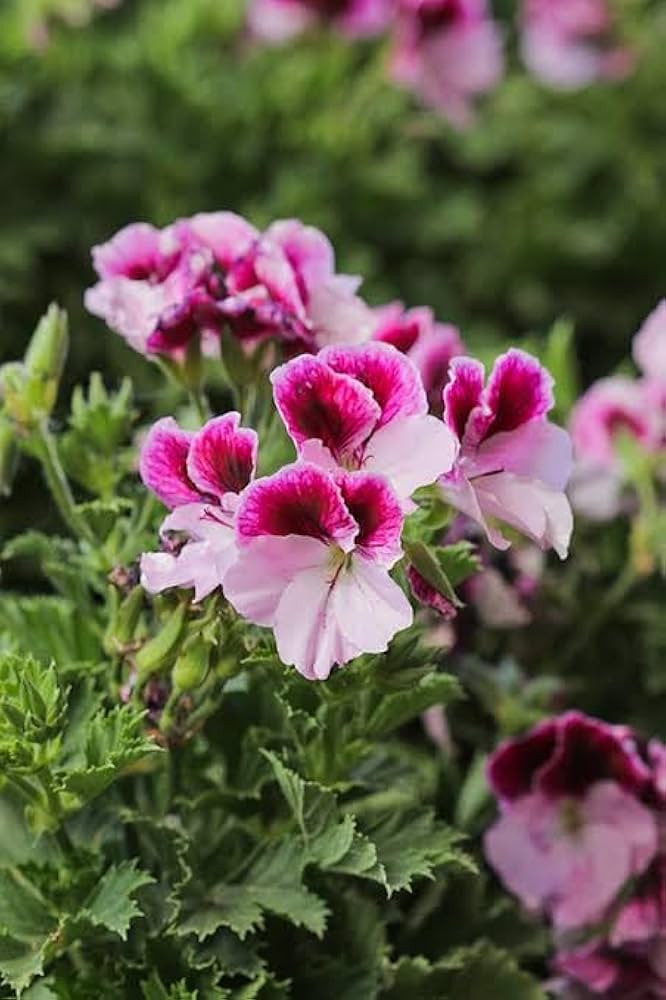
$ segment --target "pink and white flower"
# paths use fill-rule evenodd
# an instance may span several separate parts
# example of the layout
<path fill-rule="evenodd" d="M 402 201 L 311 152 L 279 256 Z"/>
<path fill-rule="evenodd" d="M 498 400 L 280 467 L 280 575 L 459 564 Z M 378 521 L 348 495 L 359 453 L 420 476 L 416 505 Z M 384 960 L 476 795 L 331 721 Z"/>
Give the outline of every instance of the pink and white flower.
<path fill-rule="evenodd" d="M 325 680 L 334 665 L 342 666 L 364 652 L 382 653 L 396 633 L 412 624 L 412 607 L 401 589 L 390 577 L 389 570 L 401 556 L 400 540 L 403 518 L 400 503 L 384 478 L 364 473 L 331 473 L 312 463 L 297 462 L 272 476 L 254 481 L 242 494 L 236 521 L 238 559 L 225 576 L 225 595 L 236 610 L 253 623 L 273 629 L 280 658 L 309 679 Z"/>
<path fill-rule="evenodd" d="M 391 70 L 396 81 L 417 91 L 425 101 L 443 113 L 455 125 L 463 128 L 472 121 L 474 100 L 494 88 L 502 77 L 504 68 L 502 36 L 499 27 L 490 14 L 486 0 L 399 0 L 395 45 Z"/>
<path fill-rule="evenodd" d="M 394 302 L 374 310 L 377 321 L 373 339 L 390 344 L 408 356 L 413 362 L 421 375 L 431 411 L 441 416 L 443 390 L 448 381 L 451 359 L 464 353 L 464 346 L 458 329 L 454 326 L 437 322 L 429 306 L 406 309 L 401 302 Z"/>
<path fill-rule="evenodd" d="M 599 922 L 629 879 L 646 871 L 658 849 L 658 827 L 651 809 L 640 799 L 650 790 L 650 770 L 640 755 L 631 733 L 626 727 L 611 726 L 572 711 L 559 718 L 542 723 L 521 739 L 506 742 L 491 756 L 488 779 L 501 804 L 501 816 L 485 837 L 486 856 L 509 889 L 530 909 L 546 911 L 560 930 L 579 928 Z"/>
<path fill-rule="evenodd" d="M 332 470 L 338 467 L 351 471 L 363 471 L 386 476 L 400 499 L 405 500 L 419 487 L 433 482 L 452 467 L 458 445 L 451 431 L 429 413 L 426 395 L 419 375 L 411 361 L 391 346 L 377 342 L 357 347 L 324 349 L 316 356 L 303 355 L 276 369 L 271 375 L 276 405 L 301 458 L 313 461 Z"/>
<path fill-rule="evenodd" d="M 166 354 L 179 361 L 194 337 L 202 335 L 207 349 L 215 349 L 221 330 L 227 325 L 237 337 L 251 341 L 270 336 L 294 342 L 298 348 L 311 350 L 328 343 L 356 343 L 370 338 L 374 324 L 373 313 L 356 293 L 361 279 L 336 273 L 333 247 L 322 232 L 292 219 L 274 223 L 263 234 L 241 217 L 230 211 L 199 214 L 160 230 L 146 224 L 133 224 L 122 230 L 107 243 L 93 249 L 93 263 L 101 280 L 85 294 L 87 310 L 101 317 L 136 350 L 145 354 Z"/>
<path fill-rule="evenodd" d="M 626 48 L 615 45 L 612 40 L 613 22 L 608 0 L 524 0 L 522 19 L 522 40 L 521 45 L 524 62 L 534 75 L 551 86 L 563 90 L 582 87 L 600 79 L 622 79 L 632 70 L 634 61 L 632 53 Z"/>
<path fill-rule="evenodd" d="M 278 44 L 288 40 L 313 27 L 328 23 L 349 37 L 368 37 L 379 33 L 386 27 L 392 12 L 393 0 L 251 0 L 248 15 L 248 24 L 253 34 L 264 42 Z"/>
<path fill-rule="evenodd" d="M 493 545 L 502 550 L 511 544 L 489 518 L 496 519 L 512 526 L 545 549 L 553 547 L 562 559 L 566 556 L 573 527 L 572 512 L 564 491 L 572 466 L 571 441 L 565 430 L 549 422 L 547 415 L 553 406 L 552 378 L 534 357 L 513 348 L 497 359 L 486 385 L 484 366 L 479 362 L 468 357 L 454 358 L 451 364 L 451 378 L 444 392 L 444 421 L 459 441 L 459 453 L 454 468 L 440 480 L 447 501 L 480 525 Z"/>
<path fill-rule="evenodd" d="M 141 583 L 149 593 L 158 593 L 171 587 L 194 588 L 196 602 L 201 600 L 224 582 L 225 575 L 236 557 L 235 520 L 239 495 L 255 475 L 257 452 L 257 435 L 253 430 L 239 427 L 239 413 L 231 412 L 208 421 L 196 434 L 183 431 L 172 418 L 164 418 L 153 426 L 143 446 L 140 463 L 141 476 L 145 484 L 172 511 L 161 525 L 161 534 L 165 542 L 164 551 L 144 554 L 141 561 Z M 188 540 L 174 552 L 168 542 L 172 533 L 183 533 Z"/>

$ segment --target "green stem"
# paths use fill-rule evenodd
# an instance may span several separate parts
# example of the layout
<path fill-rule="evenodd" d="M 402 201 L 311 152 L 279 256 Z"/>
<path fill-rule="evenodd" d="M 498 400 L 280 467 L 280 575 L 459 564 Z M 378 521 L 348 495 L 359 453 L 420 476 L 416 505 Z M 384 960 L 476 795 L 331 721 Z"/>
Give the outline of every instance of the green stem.
<path fill-rule="evenodd" d="M 76 536 L 90 542 L 94 540 L 86 524 L 80 517 L 76 509 L 76 505 L 59 457 L 56 440 L 49 430 L 47 421 L 43 420 L 37 430 L 38 440 L 40 445 L 39 456 L 47 483 L 57 507 L 64 521 L 72 533 Z"/>
<path fill-rule="evenodd" d="M 198 388 L 189 388 L 188 393 L 191 404 L 201 424 L 205 424 L 211 417 L 211 409 L 206 395 L 200 387 Z"/>

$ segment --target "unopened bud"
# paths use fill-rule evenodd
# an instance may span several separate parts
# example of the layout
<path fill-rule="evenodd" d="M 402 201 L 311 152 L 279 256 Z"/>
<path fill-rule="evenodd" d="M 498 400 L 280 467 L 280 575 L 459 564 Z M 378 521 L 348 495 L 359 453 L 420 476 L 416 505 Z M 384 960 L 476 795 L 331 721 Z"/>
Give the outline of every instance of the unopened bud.
<path fill-rule="evenodd" d="M 30 409 L 28 401 L 29 377 L 23 364 L 19 362 L 10 362 L 0 366 L 0 396 L 2 400 L 5 412 L 10 419 L 21 425 L 27 425 L 31 423 Z"/>
<path fill-rule="evenodd" d="M 195 636 L 184 648 L 177 660 L 172 671 L 172 680 L 174 692 L 181 693 L 195 689 L 202 683 L 208 673 L 211 648 L 210 644 L 200 637 Z"/>
<path fill-rule="evenodd" d="M 55 304 L 51 304 L 46 313 L 40 320 L 32 336 L 25 354 L 24 363 L 29 374 L 53 381 L 57 384 L 61 378 L 68 352 L 69 340 L 67 314 Z"/>

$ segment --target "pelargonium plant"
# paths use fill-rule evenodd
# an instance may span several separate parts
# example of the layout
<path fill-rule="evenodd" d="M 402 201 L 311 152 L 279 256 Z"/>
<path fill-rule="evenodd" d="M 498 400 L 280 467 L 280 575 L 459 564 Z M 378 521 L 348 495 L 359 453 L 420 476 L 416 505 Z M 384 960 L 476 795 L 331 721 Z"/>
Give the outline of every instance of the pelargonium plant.
<path fill-rule="evenodd" d="M 565 490 L 573 461 L 568 433 L 554 422 L 553 378 L 536 357 L 511 346 L 489 370 L 466 352 L 457 330 L 436 322 L 428 308 L 371 307 L 358 296 L 358 281 L 339 274 L 326 236 L 292 219 L 259 231 L 239 216 L 223 212 L 195 216 L 162 229 L 135 223 L 92 252 L 99 281 L 86 295 L 87 308 L 168 376 L 171 413 L 138 411 L 129 380 L 111 390 L 97 373 L 73 393 L 69 416 L 53 419 L 69 340 L 65 314 L 54 305 L 37 326 L 23 358 L 0 369 L 0 485 L 11 491 L 18 457 L 38 462 L 61 525 L 52 533 L 37 526 L 5 543 L 3 559 L 35 562 L 48 587 L 42 595 L 6 594 L 0 608 L 0 973 L 12 995 L 29 997 L 260 998 L 313 996 L 539 998 L 546 967 L 522 970 L 516 959 L 535 954 L 531 926 L 483 870 L 474 839 L 491 809 L 480 758 L 470 759 L 470 721 L 458 731 L 457 704 L 476 697 L 464 659 L 482 622 L 508 627 L 541 587 L 546 553 L 566 558 L 574 523 Z M 621 982 L 628 954 L 659 977 L 651 946 L 660 912 L 662 744 L 640 742 L 628 727 L 603 724 L 573 712 L 496 751 L 489 773 L 502 813 L 485 838 L 489 861 L 524 906 L 552 917 L 558 936 L 554 977 L 588 986 L 602 962 L 609 982 Z M 452 938 L 448 891 L 459 884 L 469 909 Z M 575 936 L 610 915 L 619 922 L 594 940 Z M 637 341 L 638 358 L 654 347 L 650 328 Z M 464 601 L 478 609 L 477 622 L 464 621 Z M 505 947 L 512 935 L 527 943 L 513 955 Z M 501 576 L 499 560 L 512 558 L 511 575 Z"/>

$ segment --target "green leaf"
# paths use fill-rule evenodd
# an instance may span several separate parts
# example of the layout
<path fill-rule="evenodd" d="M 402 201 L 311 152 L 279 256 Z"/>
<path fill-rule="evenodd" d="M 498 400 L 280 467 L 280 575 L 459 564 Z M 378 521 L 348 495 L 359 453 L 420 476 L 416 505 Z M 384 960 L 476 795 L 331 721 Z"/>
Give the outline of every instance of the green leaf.
<path fill-rule="evenodd" d="M 154 883 L 153 877 L 147 873 L 136 868 L 136 860 L 122 862 L 109 868 L 85 903 L 77 918 L 88 920 L 92 925 L 105 927 L 125 940 L 131 923 L 142 912 L 132 896 L 140 887 Z"/>
<path fill-rule="evenodd" d="M 19 996 L 29 986 L 33 979 L 43 973 L 48 939 L 38 942 L 33 945 L 18 941 L 0 933 L 0 973 L 3 979 Z"/>
<path fill-rule="evenodd" d="M 263 926 L 263 913 L 268 910 L 297 926 L 302 926 L 320 937 L 324 932 L 328 910 L 324 902 L 303 884 L 302 877 L 307 860 L 301 839 L 285 837 L 281 841 L 266 846 L 240 883 L 232 884 L 218 884 L 208 892 L 202 905 L 178 927 L 181 934 L 194 933 L 202 939 L 207 937 L 222 925 L 228 927 L 242 939 L 251 931 Z"/>
<path fill-rule="evenodd" d="M 399 727 L 433 705 L 445 705 L 462 696 L 462 690 L 457 680 L 450 674 L 433 672 L 421 677 L 408 689 L 384 696 L 368 719 L 366 731 L 369 737 L 382 736 Z"/>
<path fill-rule="evenodd" d="M 437 557 L 433 548 L 420 541 L 403 540 L 403 547 L 409 560 L 415 568 L 434 589 L 448 600 L 456 607 L 463 606 Z"/>
<path fill-rule="evenodd" d="M 446 546 L 439 546 L 433 549 L 436 558 L 442 570 L 452 587 L 457 587 L 467 579 L 479 571 L 481 567 L 479 556 L 475 545 L 468 541 L 463 540 Z"/>
<path fill-rule="evenodd" d="M 55 929 L 57 922 L 46 901 L 36 887 L 18 868 L 0 870 L 0 930 L 17 941 L 30 942 L 46 937 Z"/>
<path fill-rule="evenodd" d="M 87 727 L 86 740 L 82 755 L 58 774 L 61 789 L 77 796 L 83 803 L 97 796 L 119 777 L 127 767 L 149 755 L 160 751 L 159 747 L 144 734 L 143 714 L 130 706 L 118 706 L 107 713 L 98 712 Z"/>
<path fill-rule="evenodd" d="M 378 860 L 385 872 L 386 887 L 389 894 L 405 889 L 410 889 L 415 878 L 433 878 L 434 869 L 444 865 L 475 871 L 474 862 L 458 847 L 463 835 L 452 828 L 436 820 L 430 809 L 405 813 L 392 813 L 364 830 L 366 834 L 376 847 Z"/>

